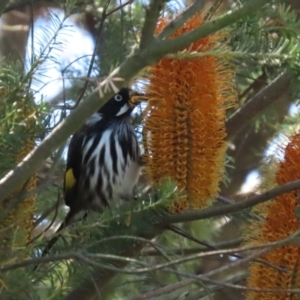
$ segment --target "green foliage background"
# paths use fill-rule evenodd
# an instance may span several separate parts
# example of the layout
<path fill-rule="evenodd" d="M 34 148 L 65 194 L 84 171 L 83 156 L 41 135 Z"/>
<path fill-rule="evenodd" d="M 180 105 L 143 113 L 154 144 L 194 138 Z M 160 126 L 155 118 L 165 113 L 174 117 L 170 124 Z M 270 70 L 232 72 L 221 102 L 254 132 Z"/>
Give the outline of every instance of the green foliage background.
<path fill-rule="evenodd" d="M 299 115 L 286 117 L 291 104 L 297 105 L 299 97 L 299 57 L 300 49 L 299 36 L 300 28 L 299 17 L 294 10 L 284 3 L 267 5 L 260 11 L 238 21 L 228 29 L 231 51 L 225 50 L 225 44 L 207 54 L 228 57 L 236 72 L 235 84 L 240 96 L 236 107 L 230 110 L 228 117 L 282 72 L 288 72 L 294 83 L 293 87 L 282 106 L 272 106 L 257 117 L 240 136 L 230 142 L 225 180 L 221 187 L 221 194 L 228 196 L 236 195 L 249 172 L 254 169 L 258 169 L 268 146 L 268 140 L 282 132 L 293 132 L 298 125 Z M 208 263 L 204 260 L 193 260 L 172 268 L 134 274 L 138 268 L 149 267 L 183 257 L 185 251 L 204 251 L 204 246 L 167 231 L 157 237 L 164 230 L 155 227 L 167 213 L 164 208 L 166 203 L 177 200 L 181 195 L 174 191 L 175 182 L 168 182 L 156 190 L 142 195 L 137 204 L 125 206 L 120 209 L 113 208 L 100 215 L 90 215 L 87 222 L 78 222 L 67 231 L 54 248 L 52 254 L 77 253 L 101 267 L 99 273 L 114 268 L 122 268 L 125 263 L 108 257 L 100 257 L 95 254 L 112 254 L 122 256 L 133 242 L 131 238 L 106 239 L 117 236 L 137 236 L 155 240 L 158 254 L 153 254 L 153 248 L 144 241 L 136 240 L 137 245 L 146 245 L 143 251 L 127 267 L 133 274 L 118 274 L 101 292 L 101 299 L 127 299 L 181 281 L 186 273 L 197 274 L 214 267 L 214 262 Z M 53 106 L 39 98 L 31 88 L 31 81 L 44 72 L 43 65 L 44 60 L 56 60 L 51 51 L 67 42 L 64 25 L 54 13 L 50 15 L 53 26 L 44 32 L 46 44 L 40 36 L 41 43 L 30 59 L 31 67 L 25 73 L 23 62 L 12 62 L 9 57 L 2 57 L 0 63 L 0 178 L 15 166 L 14 156 L 23 140 L 34 137 L 38 143 L 62 121 L 64 117 L 82 98 L 90 93 L 97 84 L 91 79 L 86 86 L 71 67 L 64 74 L 72 77 L 68 97 Z M 94 53 L 95 63 L 91 69 L 102 78 L 106 76 L 128 56 L 138 44 L 145 15 L 145 2 L 139 1 L 102 19 L 106 1 L 92 1 L 84 5 L 81 1 L 69 1 L 65 6 L 66 18 L 76 13 L 82 26 L 89 30 L 87 18 L 95 25 L 91 34 L 98 43 Z M 54 262 L 42 265 L 35 272 L 32 266 L 16 269 L 0 274 L 0 299 L 62 299 L 85 280 L 95 275 L 93 266 L 84 261 L 76 261 L 74 257 L 62 262 Z M 47 227 L 51 227 L 47 232 L 51 234 L 64 217 L 66 211 L 62 204 L 62 181 L 65 162 L 60 148 L 56 151 L 39 174 L 38 196 L 35 213 L 36 219 L 44 215 L 44 221 L 39 220 L 36 229 L 37 238 L 22 249 L 11 249 L 2 264 L 14 263 L 25 254 L 37 258 L 50 237 L 39 234 Z M 183 229 L 199 240 L 213 243 L 240 237 L 240 225 L 252 217 L 250 211 L 232 216 L 182 224 Z M 196 283 L 171 294 L 157 299 L 197 299 L 191 296 L 200 290 L 213 294 L 211 299 L 222 299 L 206 285 Z M 24 132 L 24 124 L 14 122 L 22 112 L 21 106 L 35 105 L 35 126 Z M 241 5 L 241 1 L 230 1 L 219 9 L 223 12 Z M 249 145 L 249 137 L 257 137 L 256 145 L 244 155 L 244 145 Z M 61 118 L 53 125 L 51 115 L 55 109 L 61 111 Z M 173 12 L 179 8 L 170 0 L 163 13 Z M 224 272 L 218 278 L 224 281 L 231 278 L 233 274 Z M 120 4 L 112 0 L 108 6 L 108 12 Z M 241 294 L 227 298 L 226 294 L 221 294 L 224 299 L 243 299 Z M 229 262 L 229 257 L 215 258 L 225 264 Z M 245 269 L 236 269 L 234 275 L 243 273 Z M 135 121 L 139 131 L 140 114 Z M 49 207 L 53 208 L 45 215 Z"/>

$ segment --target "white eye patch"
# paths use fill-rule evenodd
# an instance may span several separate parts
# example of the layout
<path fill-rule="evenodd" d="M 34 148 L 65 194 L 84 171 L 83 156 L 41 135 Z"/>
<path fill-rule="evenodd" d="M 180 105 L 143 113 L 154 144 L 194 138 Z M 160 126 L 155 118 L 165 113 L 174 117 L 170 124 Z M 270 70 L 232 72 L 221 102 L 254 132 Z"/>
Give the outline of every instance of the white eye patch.
<path fill-rule="evenodd" d="M 115 100 L 119 102 L 120 101 L 124 98 L 120 95 L 118 94 L 117 93 L 114 97 Z"/>

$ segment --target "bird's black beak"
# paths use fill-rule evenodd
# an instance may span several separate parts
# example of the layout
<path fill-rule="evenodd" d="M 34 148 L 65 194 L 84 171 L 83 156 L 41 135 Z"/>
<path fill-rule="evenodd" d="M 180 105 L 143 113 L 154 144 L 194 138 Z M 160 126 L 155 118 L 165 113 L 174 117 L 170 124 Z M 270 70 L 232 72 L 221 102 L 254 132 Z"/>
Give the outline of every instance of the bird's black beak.
<path fill-rule="evenodd" d="M 142 93 L 132 90 L 130 90 L 129 93 L 130 100 L 129 103 L 131 107 L 133 107 L 137 105 L 142 102 L 146 102 L 148 100 L 148 96 L 146 94 Z"/>

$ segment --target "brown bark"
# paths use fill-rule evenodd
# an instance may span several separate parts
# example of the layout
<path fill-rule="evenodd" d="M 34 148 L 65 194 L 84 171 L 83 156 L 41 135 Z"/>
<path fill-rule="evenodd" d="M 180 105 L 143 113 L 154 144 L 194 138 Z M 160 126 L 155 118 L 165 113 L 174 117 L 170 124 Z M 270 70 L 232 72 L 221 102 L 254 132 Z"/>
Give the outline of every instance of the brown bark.
<path fill-rule="evenodd" d="M 22 9 L 17 11 L 12 11 L 8 13 L 3 14 L 1 18 L 2 22 L 0 29 L 0 57 L 5 57 L 14 62 L 19 61 L 24 62 L 27 41 L 30 28 L 30 18 L 26 12 L 26 9 Z"/>

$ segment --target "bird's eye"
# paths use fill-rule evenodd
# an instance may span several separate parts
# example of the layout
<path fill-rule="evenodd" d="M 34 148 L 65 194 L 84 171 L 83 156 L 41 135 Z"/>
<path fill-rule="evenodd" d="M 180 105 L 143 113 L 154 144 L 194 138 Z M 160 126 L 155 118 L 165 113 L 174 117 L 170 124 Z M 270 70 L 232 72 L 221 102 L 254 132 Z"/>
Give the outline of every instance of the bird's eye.
<path fill-rule="evenodd" d="M 121 101 L 123 99 L 121 95 L 118 94 L 114 96 L 114 99 L 117 101 Z"/>

